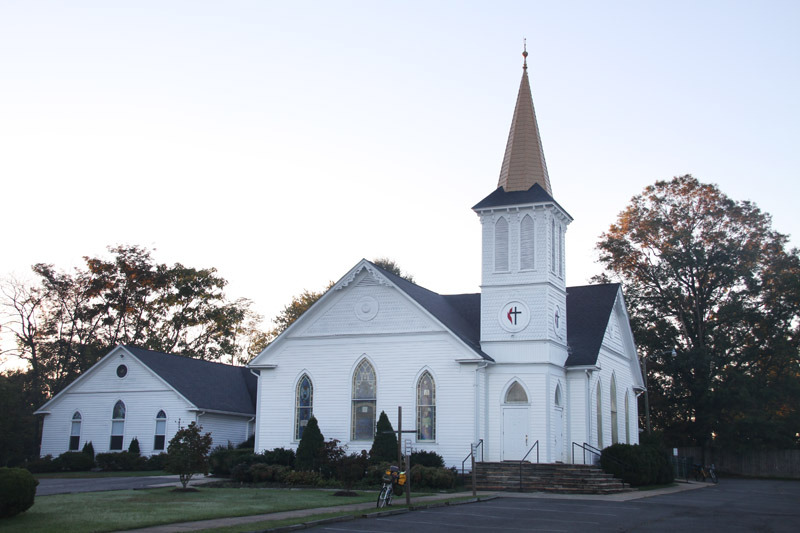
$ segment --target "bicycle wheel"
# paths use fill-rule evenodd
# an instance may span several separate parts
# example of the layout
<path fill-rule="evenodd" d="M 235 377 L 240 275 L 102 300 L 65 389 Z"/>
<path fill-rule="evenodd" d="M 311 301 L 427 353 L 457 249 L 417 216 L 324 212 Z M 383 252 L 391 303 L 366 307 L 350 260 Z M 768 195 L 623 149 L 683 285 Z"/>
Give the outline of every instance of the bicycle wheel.
<path fill-rule="evenodd" d="M 377 508 L 381 508 L 386 506 L 387 504 L 388 489 L 386 485 L 383 485 L 379 494 L 377 501 Z"/>
<path fill-rule="evenodd" d="M 718 478 L 715 471 L 713 470 L 710 471 L 710 476 L 713 483 L 716 484 L 718 483 Z"/>

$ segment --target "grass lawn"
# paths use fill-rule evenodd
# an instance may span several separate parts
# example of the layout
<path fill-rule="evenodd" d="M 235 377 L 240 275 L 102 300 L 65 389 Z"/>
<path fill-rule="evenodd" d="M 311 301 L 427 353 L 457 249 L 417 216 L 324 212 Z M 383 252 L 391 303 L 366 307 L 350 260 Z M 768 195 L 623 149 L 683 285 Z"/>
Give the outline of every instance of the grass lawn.
<path fill-rule="evenodd" d="M 250 515 L 298 509 L 332 506 L 375 501 L 375 491 L 362 492 L 356 497 L 335 497 L 332 491 L 313 490 L 263 489 L 242 489 L 208 488 L 189 493 L 173 492 L 171 488 L 159 489 L 133 490 L 41 496 L 36 498 L 34 506 L 24 513 L 8 519 L 0 519 L 0 528 L 4 533 L 17 532 L 103 532 L 187 521 Z"/>
<path fill-rule="evenodd" d="M 80 479 L 85 478 L 89 479 L 94 478 L 119 477 L 135 477 L 158 476 L 171 475 L 168 473 L 159 469 L 159 471 L 113 471 L 107 472 L 103 471 L 97 472 L 90 472 L 86 471 L 80 472 L 64 472 L 42 473 L 34 474 L 35 479 Z"/>

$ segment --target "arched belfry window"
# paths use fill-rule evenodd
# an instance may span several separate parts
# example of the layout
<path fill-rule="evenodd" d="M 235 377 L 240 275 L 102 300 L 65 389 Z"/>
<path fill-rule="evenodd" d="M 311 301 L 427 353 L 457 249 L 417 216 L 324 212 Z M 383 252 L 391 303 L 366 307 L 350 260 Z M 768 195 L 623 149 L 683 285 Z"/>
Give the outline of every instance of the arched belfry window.
<path fill-rule="evenodd" d="M 81 429 L 82 417 L 80 413 L 76 411 L 72 416 L 69 446 L 69 451 L 75 451 L 79 450 Z"/>
<path fill-rule="evenodd" d="M 556 254 L 557 244 L 556 240 L 555 219 L 551 217 L 551 267 L 550 269 L 552 273 L 556 273 L 556 265 L 557 259 Z"/>
<path fill-rule="evenodd" d="M 533 218 L 527 214 L 523 218 L 520 225 L 520 270 L 535 269 L 535 227 Z"/>
<path fill-rule="evenodd" d="M 506 393 L 505 400 L 505 404 L 528 404 L 528 398 L 525 390 L 519 382 L 515 381 L 509 388 Z"/>
<path fill-rule="evenodd" d="M 365 358 L 357 367 L 353 375 L 352 392 L 352 419 L 351 436 L 352 440 L 370 440 L 374 439 L 376 400 L 376 392 L 377 388 L 375 370 Z"/>
<path fill-rule="evenodd" d="M 630 424 L 629 401 L 629 395 L 626 390 L 625 399 L 625 404 L 624 409 L 625 407 L 625 440 L 626 444 L 630 444 Z"/>
<path fill-rule="evenodd" d="M 509 227 L 508 222 L 504 217 L 500 217 L 495 224 L 495 237 L 494 241 L 495 249 L 495 271 L 500 272 L 507 272 L 509 269 Z"/>
<path fill-rule="evenodd" d="M 296 392 L 295 426 L 294 437 L 296 441 L 301 439 L 305 428 L 313 413 L 313 386 L 309 377 L 305 373 L 297 383 Z"/>
<path fill-rule="evenodd" d="M 562 407 L 562 395 L 561 388 L 560 384 L 557 384 L 554 397 L 554 403 L 556 407 Z"/>
<path fill-rule="evenodd" d="M 604 447 L 603 438 L 603 431 L 602 408 L 602 399 L 601 384 L 599 379 L 596 390 L 596 396 L 597 438 L 598 448 L 602 449 Z"/>
<path fill-rule="evenodd" d="M 125 404 L 120 399 L 114 406 L 112 413 L 112 426 L 110 444 L 109 449 L 113 451 L 122 450 L 123 446 L 124 427 L 126 412 Z"/>
<path fill-rule="evenodd" d="M 417 440 L 424 441 L 433 441 L 436 437 L 436 418 L 435 395 L 435 383 L 430 373 L 426 371 L 422 375 L 418 381 L 417 386 Z"/>
<path fill-rule="evenodd" d="M 612 444 L 616 444 L 618 441 L 618 426 L 617 403 L 617 392 L 615 376 L 612 374 L 610 386 L 610 406 L 611 440 Z"/>
<path fill-rule="evenodd" d="M 159 410 L 156 416 L 156 421 L 154 437 L 154 445 L 153 449 L 156 451 L 163 451 L 165 448 L 166 424 L 166 414 L 164 410 Z"/>

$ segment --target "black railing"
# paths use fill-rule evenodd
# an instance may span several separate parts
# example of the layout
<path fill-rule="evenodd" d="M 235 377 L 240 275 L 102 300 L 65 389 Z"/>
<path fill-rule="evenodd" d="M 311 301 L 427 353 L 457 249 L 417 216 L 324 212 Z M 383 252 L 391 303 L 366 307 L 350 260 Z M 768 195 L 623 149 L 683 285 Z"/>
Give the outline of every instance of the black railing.
<path fill-rule="evenodd" d="M 472 445 L 469 453 L 462 462 L 462 469 L 461 471 L 463 476 L 465 472 L 465 465 L 466 461 L 470 459 L 473 455 L 473 450 L 477 451 L 479 447 L 481 451 L 481 463 L 484 459 L 483 452 L 483 446 L 484 442 L 481 438 L 476 445 L 475 444 L 473 449 Z M 477 462 L 477 457 L 476 460 Z"/>
<path fill-rule="evenodd" d="M 572 446 L 572 463 L 575 464 L 575 447 L 582 449 L 583 455 L 583 464 L 586 464 L 586 453 L 588 452 L 596 456 L 596 459 L 593 459 L 592 464 L 596 464 L 599 460 L 602 455 L 601 450 L 587 443 L 580 444 L 573 441 Z"/>
<path fill-rule="evenodd" d="M 531 447 L 519 463 L 519 489 L 522 493 L 522 466 L 525 461 L 530 454 L 533 449 L 536 448 L 536 463 L 539 464 L 539 441 L 537 440 Z"/>

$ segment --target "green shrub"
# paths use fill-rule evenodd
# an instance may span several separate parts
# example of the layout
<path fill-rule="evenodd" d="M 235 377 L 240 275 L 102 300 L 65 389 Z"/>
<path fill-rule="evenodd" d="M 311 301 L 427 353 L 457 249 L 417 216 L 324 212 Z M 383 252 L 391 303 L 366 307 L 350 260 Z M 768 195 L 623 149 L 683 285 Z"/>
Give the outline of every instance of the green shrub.
<path fill-rule="evenodd" d="M 668 457 L 653 446 L 641 445 L 616 444 L 603 449 L 601 457 L 601 466 L 605 472 L 612 474 L 632 486 L 638 486 L 670 483 L 673 479 Z"/>
<path fill-rule="evenodd" d="M 253 434 L 246 440 L 236 446 L 237 449 L 250 449 L 252 452 L 254 449 L 255 439 L 255 435 Z"/>
<path fill-rule="evenodd" d="M 382 463 L 372 464 L 368 466 L 365 478 L 369 484 L 374 485 L 380 485 L 382 482 L 382 477 L 387 470 L 389 470 L 390 466 L 394 464 L 389 462 L 380 462 Z"/>
<path fill-rule="evenodd" d="M 368 465 L 368 457 L 365 450 L 362 450 L 361 454 L 351 454 L 340 458 L 336 464 L 336 479 L 341 483 L 345 490 L 351 490 L 353 485 L 364 478 Z"/>
<path fill-rule="evenodd" d="M 131 441 L 129 445 L 128 452 L 134 455 L 140 455 L 140 447 L 139 443 L 138 438 L 134 437 Z"/>
<path fill-rule="evenodd" d="M 370 461 L 374 463 L 386 461 L 396 461 L 398 450 L 398 442 L 391 423 L 386 413 L 382 410 L 377 423 L 375 437 L 369 453 Z"/>
<path fill-rule="evenodd" d="M 167 450 L 168 457 L 166 464 L 166 470 L 171 473 L 178 474 L 184 491 L 195 473 L 202 473 L 208 476 L 209 470 L 208 456 L 212 443 L 211 433 L 202 434 L 202 427 L 193 421 L 185 428 L 180 428 L 170 441 Z"/>
<path fill-rule="evenodd" d="M 311 416 L 305 428 L 297 449 L 295 461 L 295 466 L 297 470 L 319 472 L 323 462 L 323 456 L 325 452 L 325 442 L 324 437 L 319 428 L 318 423 L 315 417 Z"/>
<path fill-rule="evenodd" d="M 444 459 L 438 453 L 431 451 L 416 451 L 411 454 L 410 462 L 413 468 L 414 465 L 419 465 L 429 467 L 437 467 L 442 468 L 445 466 Z"/>
<path fill-rule="evenodd" d="M 26 469 L 32 473 L 44 473 L 57 471 L 58 464 L 54 462 L 52 455 L 49 455 L 29 461 L 25 466 Z"/>
<path fill-rule="evenodd" d="M 114 453 L 101 453 L 97 454 L 95 459 L 98 467 L 104 471 L 137 471 L 145 469 L 147 462 L 145 458 L 126 451 Z"/>
<path fill-rule="evenodd" d="M 29 471 L 24 469 L 0 467 L 0 518 L 5 518 L 14 516 L 27 510 L 33 505 L 38 482 Z"/>
<path fill-rule="evenodd" d="M 331 439 L 323 444 L 320 472 L 325 479 L 332 479 L 336 477 L 340 462 L 347 456 L 347 446 L 341 446 L 339 439 Z"/>
<path fill-rule="evenodd" d="M 284 482 L 289 473 L 293 471 L 289 467 L 281 465 L 273 465 L 260 463 L 251 465 L 249 474 L 252 481 L 256 483 L 267 482 L 274 482 L 279 483 Z"/>
<path fill-rule="evenodd" d="M 455 486 L 456 476 L 455 472 L 450 469 L 439 467 L 428 467 L 420 465 L 412 465 L 411 478 L 413 488 L 446 489 L 450 489 Z"/>
<path fill-rule="evenodd" d="M 74 451 L 62 453 L 53 461 L 53 465 L 56 470 L 61 471 L 77 472 L 78 471 L 90 471 L 94 466 L 94 460 L 91 455 L 83 452 Z"/>
<path fill-rule="evenodd" d="M 253 454 L 252 450 L 244 449 L 236 449 L 229 447 L 218 446 L 213 450 L 209 456 L 209 465 L 210 471 L 213 475 L 221 477 L 229 476 L 233 468 L 237 465 L 242 463 L 251 464 L 255 462 L 256 454 Z"/>
<path fill-rule="evenodd" d="M 293 449 L 286 449 L 282 447 L 263 452 L 264 460 L 265 464 L 280 465 L 290 467 L 294 467 L 296 455 Z"/>
<path fill-rule="evenodd" d="M 253 482 L 253 477 L 250 469 L 252 465 L 241 463 L 231 468 L 229 476 L 232 480 L 240 483 L 249 483 Z"/>
<path fill-rule="evenodd" d="M 150 456 L 146 461 L 143 470 L 152 471 L 161 470 L 165 470 L 168 454 L 163 452 L 158 454 Z"/>
<path fill-rule="evenodd" d="M 84 445 L 82 449 L 82 452 L 90 456 L 94 462 L 95 453 L 92 442 L 88 440 Z"/>
<path fill-rule="evenodd" d="M 316 486 L 322 484 L 322 477 L 317 472 L 311 471 L 291 471 L 286 474 L 284 481 L 287 484 L 297 486 Z"/>

